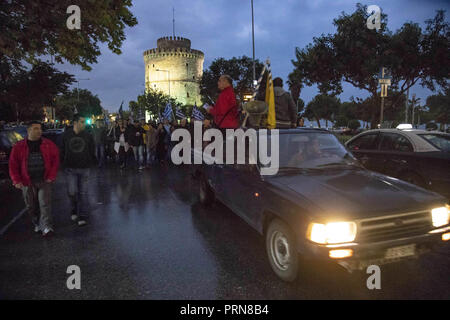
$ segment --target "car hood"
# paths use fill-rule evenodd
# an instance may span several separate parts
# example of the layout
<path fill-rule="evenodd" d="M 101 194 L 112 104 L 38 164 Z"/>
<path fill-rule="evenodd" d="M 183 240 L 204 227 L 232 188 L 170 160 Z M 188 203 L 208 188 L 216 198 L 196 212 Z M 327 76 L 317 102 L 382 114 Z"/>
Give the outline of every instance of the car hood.
<path fill-rule="evenodd" d="M 296 175 L 280 175 L 272 177 L 269 182 L 292 201 L 303 207 L 307 204 L 309 211 L 324 218 L 349 219 L 361 219 L 381 215 L 411 212 L 430 209 L 445 204 L 445 198 L 435 193 L 423 189 L 400 180 L 363 169 L 327 169 L 316 172 Z"/>

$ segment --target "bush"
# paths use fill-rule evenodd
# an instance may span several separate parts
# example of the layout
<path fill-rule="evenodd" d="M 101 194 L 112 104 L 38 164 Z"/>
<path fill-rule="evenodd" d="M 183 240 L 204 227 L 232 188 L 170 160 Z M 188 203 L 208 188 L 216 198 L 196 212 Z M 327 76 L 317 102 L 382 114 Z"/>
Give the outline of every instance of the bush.
<path fill-rule="evenodd" d="M 350 120 L 348 126 L 350 129 L 355 130 L 359 128 L 360 126 L 360 122 L 358 120 L 354 119 L 352 120 Z"/>

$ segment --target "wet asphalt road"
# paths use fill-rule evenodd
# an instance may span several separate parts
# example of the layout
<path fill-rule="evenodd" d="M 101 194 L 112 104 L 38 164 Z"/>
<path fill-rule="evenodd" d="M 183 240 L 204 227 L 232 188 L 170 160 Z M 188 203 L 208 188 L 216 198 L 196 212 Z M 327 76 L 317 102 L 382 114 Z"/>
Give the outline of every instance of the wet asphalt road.
<path fill-rule="evenodd" d="M 279 280 L 272 271 L 266 257 L 263 238 L 236 215 L 218 202 L 208 210 L 197 204 L 197 184 L 189 175 L 187 168 L 177 167 L 166 169 L 156 167 L 140 173 L 132 169 L 120 171 L 114 167 L 101 170 L 93 169 L 89 183 L 92 214 L 90 224 L 79 228 L 70 219 L 63 172 L 53 187 L 53 209 L 56 231 L 54 238 L 46 239 L 33 232 L 28 217 L 24 216 L 15 222 L 0 239 L 0 300 L 5 299 L 450 299 L 450 257 L 448 246 L 418 259 L 381 267 L 381 290 L 368 290 L 366 286 L 367 275 L 363 273 L 349 274 L 335 265 L 307 265 L 296 282 L 288 284 Z M 8 192 L 6 207 L 0 217 L 5 221 L 23 208 L 23 202 L 18 192 Z M 67 268 L 72 264 L 81 268 L 81 290 L 70 290 L 66 288 Z"/>

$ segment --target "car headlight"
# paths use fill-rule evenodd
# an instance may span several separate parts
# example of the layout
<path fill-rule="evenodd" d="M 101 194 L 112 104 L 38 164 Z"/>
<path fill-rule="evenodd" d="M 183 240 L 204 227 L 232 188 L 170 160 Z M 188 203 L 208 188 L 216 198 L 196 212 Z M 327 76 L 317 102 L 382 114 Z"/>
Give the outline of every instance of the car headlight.
<path fill-rule="evenodd" d="M 322 244 L 331 244 L 340 243 L 351 242 L 355 239 L 357 230 L 356 223 L 352 222 L 332 222 L 325 224 L 315 223 L 311 223 L 309 226 L 307 235 L 308 239 L 314 242 Z"/>
<path fill-rule="evenodd" d="M 432 223 L 434 227 L 438 227 L 449 224 L 450 205 L 446 205 L 445 207 L 441 207 L 432 209 L 431 211 L 432 219 Z"/>

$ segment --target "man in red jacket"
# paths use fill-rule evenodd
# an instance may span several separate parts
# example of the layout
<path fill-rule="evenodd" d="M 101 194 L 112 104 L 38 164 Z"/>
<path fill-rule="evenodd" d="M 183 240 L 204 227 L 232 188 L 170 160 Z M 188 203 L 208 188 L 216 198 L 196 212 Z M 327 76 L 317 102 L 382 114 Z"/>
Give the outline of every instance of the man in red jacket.
<path fill-rule="evenodd" d="M 59 151 L 56 145 L 48 139 L 42 137 L 42 133 L 41 122 L 33 121 L 28 124 L 27 130 L 28 138 L 16 143 L 12 149 L 9 160 L 9 172 L 14 186 L 22 191 L 27 210 L 31 216 L 35 232 L 42 231 L 43 236 L 50 236 L 53 232 L 53 224 L 51 212 L 51 184 L 55 181 L 59 165 Z"/>
<path fill-rule="evenodd" d="M 207 110 L 210 114 L 214 116 L 214 122 L 219 128 L 224 129 L 235 129 L 239 127 L 237 104 L 234 92 L 232 85 L 232 80 L 230 76 L 226 75 L 221 75 L 218 82 L 218 87 L 221 92 L 215 105 Z"/>

